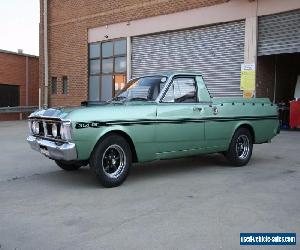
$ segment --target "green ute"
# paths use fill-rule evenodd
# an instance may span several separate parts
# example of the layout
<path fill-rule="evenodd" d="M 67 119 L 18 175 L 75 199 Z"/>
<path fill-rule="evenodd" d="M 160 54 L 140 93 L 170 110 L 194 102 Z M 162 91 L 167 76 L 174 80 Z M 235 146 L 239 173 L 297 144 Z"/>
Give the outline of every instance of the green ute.
<path fill-rule="evenodd" d="M 29 120 L 30 134 L 27 139 L 32 148 L 40 152 L 56 162 L 58 166 L 66 170 L 75 170 L 87 164 L 93 169 L 102 184 L 107 187 L 119 186 L 126 178 L 132 162 L 142 162 L 163 159 L 168 159 L 217 152 L 223 153 L 231 165 L 240 166 L 247 164 L 251 157 L 253 144 L 269 142 L 277 134 L 279 125 L 277 107 L 271 103 L 269 99 L 263 98 L 244 99 L 239 97 L 235 98 L 212 98 L 205 85 L 201 74 L 191 73 L 168 73 L 141 77 L 132 80 L 112 100 L 102 103 L 88 103 L 84 107 L 40 110 L 31 114 Z"/>

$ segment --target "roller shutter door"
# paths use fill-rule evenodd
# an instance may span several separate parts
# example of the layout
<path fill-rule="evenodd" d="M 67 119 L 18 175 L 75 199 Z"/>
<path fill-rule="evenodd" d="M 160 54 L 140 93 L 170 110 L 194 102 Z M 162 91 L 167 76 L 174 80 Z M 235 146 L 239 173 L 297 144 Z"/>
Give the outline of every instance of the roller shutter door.
<path fill-rule="evenodd" d="M 132 38 L 132 76 L 136 77 L 147 74 L 171 71 L 190 71 L 202 73 L 208 87 L 209 92 L 213 97 L 222 96 L 241 96 L 240 85 L 240 68 L 244 58 L 244 45 L 245 21 L 235 21 L 237 22 L 226 23 L 192 29 L 169 32 L 135 37 Z"/>
<path fill-rule="evenodd" d="M 272 15 L 264 16 L 259 17 L 258 22 L 258 56 L 265 55 L 300 52 L 300 9 L 297 10 L 291 11 Z"/>

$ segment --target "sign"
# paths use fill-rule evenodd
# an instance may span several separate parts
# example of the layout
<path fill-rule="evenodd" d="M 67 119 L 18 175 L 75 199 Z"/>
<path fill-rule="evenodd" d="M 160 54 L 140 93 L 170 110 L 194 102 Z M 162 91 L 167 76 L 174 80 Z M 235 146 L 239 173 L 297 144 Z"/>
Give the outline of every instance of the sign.
<path fill-rule="evenodd" d="M 244 90 L 243 93 L 243 98 L 245 98 L 249 99 L 253 97 L 254 97 L 254 91 L 252 90 Z"/>
<path fill-rule="evenodd" d="M 240 233 L 240 245 L 296 245 L 296 233 Z"/>
<path fill-rule="evenodd" d="M 241 64 L 241 76 L 240 89 L 243 90 L 249 90 L 254 91 L 255 89 L 255 64 Z"/>

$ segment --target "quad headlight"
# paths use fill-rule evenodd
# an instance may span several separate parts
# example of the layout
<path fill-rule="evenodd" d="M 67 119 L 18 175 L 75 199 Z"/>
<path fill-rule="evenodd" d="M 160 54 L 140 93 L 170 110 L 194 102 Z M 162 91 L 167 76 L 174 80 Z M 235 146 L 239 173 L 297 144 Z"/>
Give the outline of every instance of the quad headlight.
<path fill-rule="evenodd" d="M 67 141 L 71 141 L 72 139 L 72 126 L 70 121 L 62 121 L 57 122 L 53 121 L 47 122 L 48 121 L 29 120 L 28 123 L 29 130 L 31 135 L 39 136 L 44 137 L 49 137 L 53 136 L 53 139 L 61 139 Z"/>
<path fill-rule="evenodd" d="M 33 134 L 32 127 L 32 123 L 29 119 L 28 123 L 28 127 L 30 135 L 31 134 Z"/>
<path fill-rule="evenodd" d="M 58 133 L 58 131 L 57 124 L 53 123 L 52 126 L 52 133 L 53 137 L 57 137 Z"/>
<path fill-rule="evenodd" d="M 31 130 L 33 134 L 39 134 L 40 130 L 39 129 L 39 122 L 37 121 L 33 121 L 31 124 Z"/>

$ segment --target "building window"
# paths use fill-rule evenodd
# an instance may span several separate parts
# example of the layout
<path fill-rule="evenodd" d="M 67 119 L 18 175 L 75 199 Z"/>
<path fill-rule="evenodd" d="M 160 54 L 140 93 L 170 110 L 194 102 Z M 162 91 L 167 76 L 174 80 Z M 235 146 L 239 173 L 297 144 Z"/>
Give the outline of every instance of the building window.
<path fill-rule="evenodd" d="M 89 66 L 90 73 L 91 75 L 100 74 L 100 60 L 98 59 L 92 59 L 94 60 L 90 60 L 90 68 Z"/>
<path fill-rule="evenodd" d="M 62 81 L 62 94 L 67 94 L 68 92 L 68 80 L 67 76 L 63 76 Z"/>
<path fill-rule="evenodd" d="M 89 49 L 89 57 L 92 58 L 99 58 L 100 56 L 100 44 L 96 43 L 98 44 L 90 44 Z"/>
<path fill-rule="evenodd" d="M 127 55 L 127 43 L 126 39 L 115 39 L 115 40 L 93 43 L 89 44 L 89 101 L 105 101 L 110 99 L 116 95 L 125 85 L 126 81 L 127 61 L 126 59 Z"/>
<path fill-rule="evenodd" d="M 57 77 L 52 77 L 51 80 L 51 93 L 52 95 L 57 94 Z"/>

